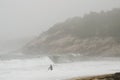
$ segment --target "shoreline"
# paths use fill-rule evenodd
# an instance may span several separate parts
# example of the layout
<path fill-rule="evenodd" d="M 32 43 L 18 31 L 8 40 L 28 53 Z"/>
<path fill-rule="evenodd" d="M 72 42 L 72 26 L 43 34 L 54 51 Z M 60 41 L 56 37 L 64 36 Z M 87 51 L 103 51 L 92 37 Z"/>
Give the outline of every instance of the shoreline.
<path fill-rule="evenodd" d="M 68 80 L 120 80 L 120 72 L 116 72 L 118 73 L 109 74 L 97 75 L 91 76 L 81 77 L 77 77 L 69 79 L 65 79 Z"/>

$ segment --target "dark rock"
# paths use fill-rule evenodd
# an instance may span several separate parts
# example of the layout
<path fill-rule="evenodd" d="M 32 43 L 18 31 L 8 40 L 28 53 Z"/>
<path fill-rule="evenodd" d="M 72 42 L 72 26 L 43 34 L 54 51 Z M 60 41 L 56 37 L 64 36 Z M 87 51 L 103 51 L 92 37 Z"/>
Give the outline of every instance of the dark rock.
<path fill-rule="evenodd" d="M 120 72 L 116 73 L 114 75 L 114 80 L 120 80 Z"/>

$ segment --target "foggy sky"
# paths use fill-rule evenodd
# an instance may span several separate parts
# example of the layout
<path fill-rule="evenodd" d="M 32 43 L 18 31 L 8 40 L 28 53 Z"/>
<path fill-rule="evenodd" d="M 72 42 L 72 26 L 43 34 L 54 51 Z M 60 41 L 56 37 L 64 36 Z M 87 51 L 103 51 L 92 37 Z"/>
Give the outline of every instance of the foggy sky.
<path fill-rule="evenodd" d="M 5 39 L 11 39 L 24 37 L 29 36 L 37 36 L 42 32 L 46 30 L 53 25 L 58 22 L 60 22 L 65 20 L 68 18 L 76 16 L 82 16 L 86 13 L 89 13 L 90 11 L 94 11 L 98 12 L 102 10 L 107 11 L 105 10 L 110 10 L 113 8 L 120 8 L 120 0 L 0 0 L 0 38 L 4 40 Z"/>

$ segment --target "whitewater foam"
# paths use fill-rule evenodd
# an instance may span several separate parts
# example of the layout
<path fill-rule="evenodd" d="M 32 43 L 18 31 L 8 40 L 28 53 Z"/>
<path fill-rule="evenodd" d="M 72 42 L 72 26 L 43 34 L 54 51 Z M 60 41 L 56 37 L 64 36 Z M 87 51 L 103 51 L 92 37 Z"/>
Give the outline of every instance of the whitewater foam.
<path fill-rule="evenodd" d="M 39 57 L 41 58 L 24 59 L 16 59 L 4 61 L 1 60 L 0 63 L 0 80 L 60 80 L 69 78 L 79 76 L 86 76 L 102 74 L 108 73 L 112 73 L 118 71 L 116 72 L 120 71 L 120 63 L 117 59 L 117 61 L 113 60 L 115 61 L 85 61 L 70 63 L 54 64 L 49 57 Z M 48 68 L 50 64 L 53 64 L 53 71 L 48 71 Z"/>

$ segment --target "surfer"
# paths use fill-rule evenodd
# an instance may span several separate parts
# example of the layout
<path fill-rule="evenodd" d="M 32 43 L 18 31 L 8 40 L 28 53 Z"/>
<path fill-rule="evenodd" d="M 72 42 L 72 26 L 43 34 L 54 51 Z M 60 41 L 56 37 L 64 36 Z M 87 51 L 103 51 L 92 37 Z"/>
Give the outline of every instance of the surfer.
<path fill-rule="evenodd" d="M 48 68 L 48 70 L 51 70 L 52 72 L 53 68 L 52 63 Z"/>

